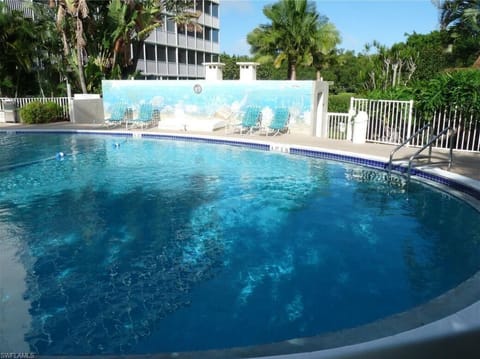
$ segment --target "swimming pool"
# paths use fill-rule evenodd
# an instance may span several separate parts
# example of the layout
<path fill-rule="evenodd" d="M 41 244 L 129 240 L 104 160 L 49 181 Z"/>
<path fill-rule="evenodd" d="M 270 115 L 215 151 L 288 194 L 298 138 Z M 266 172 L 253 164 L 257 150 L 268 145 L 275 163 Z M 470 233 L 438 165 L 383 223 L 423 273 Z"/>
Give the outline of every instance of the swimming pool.
<path fill-rule="evenodd" d="M 0 174 L 0 225 L 2 253 L 10 253 L 10 262 L 24 270 L 24 283 L 14 281 L 13 269 L 0 284 L 1 302 L 26 310 L 8 321 L 0 321 L 4 333 L 23 318 L 18 330 L 3 339 L 8 342 L 23 341 L 28 350 L 42 354 L 120 354 L 204 350 L 270 343 L 357 327 L 425 303 L 469 279 L 480 267 L 479 214 L 474 208 L 447 193 L 414 181 L 406 188 L 400 180 L 389 184 L 380 171 L 352 165 L 267 151 L 223 145 L 176 141 L 140 140 L 129 137 L 77 135 L 24 135 L 1 135 Z"/>

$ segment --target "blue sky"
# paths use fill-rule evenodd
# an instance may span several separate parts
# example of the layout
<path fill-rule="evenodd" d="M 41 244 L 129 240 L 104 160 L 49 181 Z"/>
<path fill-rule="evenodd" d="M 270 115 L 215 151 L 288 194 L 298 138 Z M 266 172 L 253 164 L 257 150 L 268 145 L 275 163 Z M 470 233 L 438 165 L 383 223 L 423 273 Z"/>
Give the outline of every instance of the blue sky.
<path fill-rule="evenodd" d="M 374 39 L 385 45 L 390 46 L 397 42 L 406 41 L 405 33 L 410 34 L 414 32 L 421 34 L 426 34 L 434 30 L 438 30 L 438 10 L 430 0 L 315 0 L 317 12 L 328 17 L 340 32 L 342 39 L 341 48 L 358 52 L 362 51 L 366 43 L 372 43 Z M 273 3 L 277 0 L 220 0 L 220 50 L 230 55 L 249 55 L 249 46 L 246 41 L 246 35 L 260 24 L 269 23 L 263 15 L 262 10 L 265 5 Z"/>

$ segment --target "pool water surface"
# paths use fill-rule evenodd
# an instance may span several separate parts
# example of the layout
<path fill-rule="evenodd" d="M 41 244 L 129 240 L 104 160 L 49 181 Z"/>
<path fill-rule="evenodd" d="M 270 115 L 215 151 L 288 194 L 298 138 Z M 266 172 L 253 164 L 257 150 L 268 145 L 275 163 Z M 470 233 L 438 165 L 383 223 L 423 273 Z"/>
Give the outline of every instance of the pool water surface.
<path fill-rule="evenodd" d="M 46 355 L 129 354 L 216 349 L 261 344 L 320 334 L 359 326 L 416 307 L 459 285 L 480 269 L 480 215 L 473 207 L 444 192 L 414 181 L 406 188 L 400 180 L 389 184 L 381 172 L 353 165 L 231 146 L 176 141 L 142 140 L 120 136 L 62 135 L 0 135 L 0 252 L 11 253 L 10 261 L 24 269 L 24 283 L 20 283 L 4 272 L 0 287 L 0 305 L 26 309 L 19 329 L 0 339 L 0 343 L 21 339 L 31 352 Z M 12 322 L 0 321 L 0 333 L 7 333 Z"/>

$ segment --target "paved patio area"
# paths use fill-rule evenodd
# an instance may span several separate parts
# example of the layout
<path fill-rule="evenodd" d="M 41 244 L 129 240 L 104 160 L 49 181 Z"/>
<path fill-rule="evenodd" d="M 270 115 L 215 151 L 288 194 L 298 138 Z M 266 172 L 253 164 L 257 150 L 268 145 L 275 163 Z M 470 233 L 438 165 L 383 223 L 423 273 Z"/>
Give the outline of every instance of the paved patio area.
<path fill-rule="evenodd" d="M 383 158 L 388 160 L 390 153 L 396 146 L 375 143 L 355 144 L 349 141 L 324 139 L 307 135 L 289 134 L 285 134 L 278 136 L 272 136 L 240 134 L 226 134 L 223 129 L 212 132 L 183 132 L 159 130 L 155 128 L 140 130 L 135 129 L 134 132 L 138 131 L 156 133 L 185 134 L 208 136 L 215 136 L 231 138 L 239 138 L 264 141 L 282 144 L 293 144 L 340 151 L 379 157 Z M 476 153 L 459 151 L 454 151 L 451 172 L 471 178 L 480 181 L 480 153 Z M 67 122 L 48 124 L 38 125 L 28 125 L 13 123 L 0 123 L 0 130 L 31 129 L 45 129 L 50 130 L 54 129 L 81 130 L 108 130 L 105 126 L 101 125 L 81 124 L 75 124 Z M 427 164 L 424 159 L 421 165 L 441 168 L 447 170 L 448 151 L 433 149 L 431 164 Z M 411 146 L 410 148 L 402 148 L 395 156 L 394 160 L 408 160 L 410 156 L 419 149 Z M 123 128 L 117 127 L 112 130 L 120 131 L 124 129 Z M 427 154 L 429 150 L 425 150 L 422 154 Z"/>

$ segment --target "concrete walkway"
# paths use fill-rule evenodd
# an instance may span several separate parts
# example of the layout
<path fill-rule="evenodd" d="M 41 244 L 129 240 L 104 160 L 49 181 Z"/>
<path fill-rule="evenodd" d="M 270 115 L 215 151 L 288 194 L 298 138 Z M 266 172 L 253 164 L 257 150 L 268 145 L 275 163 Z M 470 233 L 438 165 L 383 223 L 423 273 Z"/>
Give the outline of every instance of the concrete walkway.
<path fill-rule="evenodd" d="M 184 135 L 186 134 L 204 136 L 214 136 L 230 138 L 238 138 L 283 144 L 292 144 L 332 150 L 348 152 L 356 154 L 379 157 L 388 160 L 391 152 L 397 146 L 371 143 L 359 144 L 354 144 L 349 141 L 324 139 L 307 135 L 289 134 L 285 134 L 278 136 L 251 135 L 225 134 L 224 129 L 213 132 L 183 132 L 159 130 L 155 128 L 140 130 L 132 130 L 137 132 L 180 134 Z M 471 178 L 480 181 L 480 153 L 476 153 L 460 151 L 454 151 L 451 172 Z M 74 124 L 67 122 L 37 125 L 30 125 L 7 123 L 0 123 L 0 130 L 32 129 L 53 130 L 108 130 L 104 125 L 90 125 Z M 423 159 L 422 166 L 431 166 L 447 170 L 448 151 L 434 149 L 432 155 L 431 163 L 427 165 Z M 419 149 L 415 147 L 403 148 L 394 156 L 394 161 L 404 160 L 408 160 L 410 156 Z M 119 131 L 125 130 L 118 127 L 112 130 Z M 422 155 L 428 154 L 428 150 L 425 150 Z"/>

